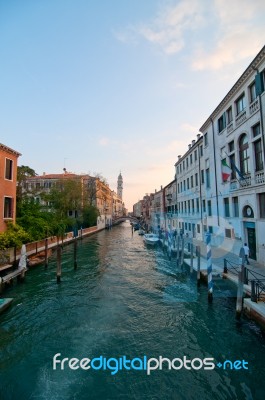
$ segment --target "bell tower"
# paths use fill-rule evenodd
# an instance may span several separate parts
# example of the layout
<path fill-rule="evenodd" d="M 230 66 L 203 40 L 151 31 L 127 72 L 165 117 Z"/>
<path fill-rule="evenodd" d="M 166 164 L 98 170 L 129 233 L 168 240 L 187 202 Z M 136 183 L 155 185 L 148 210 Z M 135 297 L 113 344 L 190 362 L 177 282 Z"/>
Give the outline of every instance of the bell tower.
<path fill-rule="evenodd" d="M 117 186 L 117 192 L 118 196 L 122 199 L 123 185 L 123 179 L 121 173 L 120 173 L 118 177 Z"/>

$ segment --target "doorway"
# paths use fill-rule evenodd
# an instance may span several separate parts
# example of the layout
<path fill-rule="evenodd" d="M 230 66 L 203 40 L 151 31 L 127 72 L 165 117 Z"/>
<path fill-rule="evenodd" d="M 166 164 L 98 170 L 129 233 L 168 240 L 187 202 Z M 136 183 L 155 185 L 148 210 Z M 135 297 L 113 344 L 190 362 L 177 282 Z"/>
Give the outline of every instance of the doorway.
<path fill-rule="evenodd" d="M 256 260 L 256 239 L 255 228 L 251 228 L 247 227 L 247 232 L 248 244 L 250 251 L 250 258 Z"/>

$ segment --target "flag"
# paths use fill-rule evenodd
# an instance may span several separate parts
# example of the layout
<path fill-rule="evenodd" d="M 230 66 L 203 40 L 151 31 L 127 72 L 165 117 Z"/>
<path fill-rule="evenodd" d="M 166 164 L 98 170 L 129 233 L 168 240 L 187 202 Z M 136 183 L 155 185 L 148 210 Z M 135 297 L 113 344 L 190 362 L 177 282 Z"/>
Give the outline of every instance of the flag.
<path fill-rule="evenodd" d="M 230 160 L 231 164 L 231 167 L 236 171 L 240 178 L 240 179 L 244 180 L 243 179 L 245 180 L 245 178 L 241 171 L 239 170 L 233 161 L 234 160 Z"/>
<path fill-rule="evenodd" d="M 226 159 L 223 159 L 221 163 L 222 165 L 221 164 L 222 170 L 222 181 L 225 182 L 228 180 L 231 174 L 231 169 L 227 163 L 226 164 Z"/>

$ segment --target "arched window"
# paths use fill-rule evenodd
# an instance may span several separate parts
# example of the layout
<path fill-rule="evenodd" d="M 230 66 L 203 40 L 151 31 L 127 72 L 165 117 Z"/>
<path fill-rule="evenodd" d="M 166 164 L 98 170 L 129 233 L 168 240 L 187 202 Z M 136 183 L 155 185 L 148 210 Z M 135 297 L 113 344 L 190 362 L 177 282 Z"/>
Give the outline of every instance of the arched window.
<path fill-rule="evenodd" d="M 239 142 L 239 152 L 240 166 L 240 170 L 242 174 L 248 174 L 249 172 L 249 146 L 247 136 L 246 134 L 243 134 L 240 139 Z"/>

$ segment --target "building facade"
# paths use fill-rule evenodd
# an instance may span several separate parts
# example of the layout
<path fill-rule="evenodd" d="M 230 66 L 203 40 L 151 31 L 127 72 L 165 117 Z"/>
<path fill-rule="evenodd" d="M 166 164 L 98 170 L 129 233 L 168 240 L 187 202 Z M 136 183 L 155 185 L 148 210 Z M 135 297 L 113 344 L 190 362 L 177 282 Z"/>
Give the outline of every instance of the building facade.
<path fill-rule="evenodd" d="M 82 190 L 81 209 L 84 204 L 93 205 L 98 209 L 99 213 L 97 223 L 99 229 L 112 225 L 112 220 L 115 216 L 124 214 L 124 205 L 120 197 L 115 192 L 110 189 L 109 185 L 98 178 L 87 175 L 77 175 L 66 171 L 62 174 L 49 174 L 43 173 L 43 175 L 30 177 L 26 179 L 23 190 L 29 197 L 33 197 L 35 201 L 49 209 L 49 202 L 45 199 L 46 195 L 50 193 L 52 187 L 62 180 L 74 180 L 80 183 Z M 78 218 L 80 211 L 80 209 L 69 210 L 68 211 L 68 217 Z"/>
<path fill-rule="evenodd" d="M 264 167 L 265 142 L 264 133 L 265 91 L 265 46 L 251 63 L 225 97 L 205 122 L 200 129 L 204 139 L 204 153 L 206 177 L 206 184 L 205 191 L 207 206 L 207 228 L 214 236 L 219 238 L 220 246 L 227 239 L 237 241 L 241 244 L 247 242 L 250 248 L 250 257 L 264 263 L 265 257 L 265 190 Z"/>
<path fill-rule="evenodd" d="M 7 223 L 11 222 L 15 223 L 16 219 L 16 197 L 17 175 L 17 162 L 18 158 L 21 154 L 14 150 L 0 143 L 0 232 L 4 232 L 7 228 Z"/>

